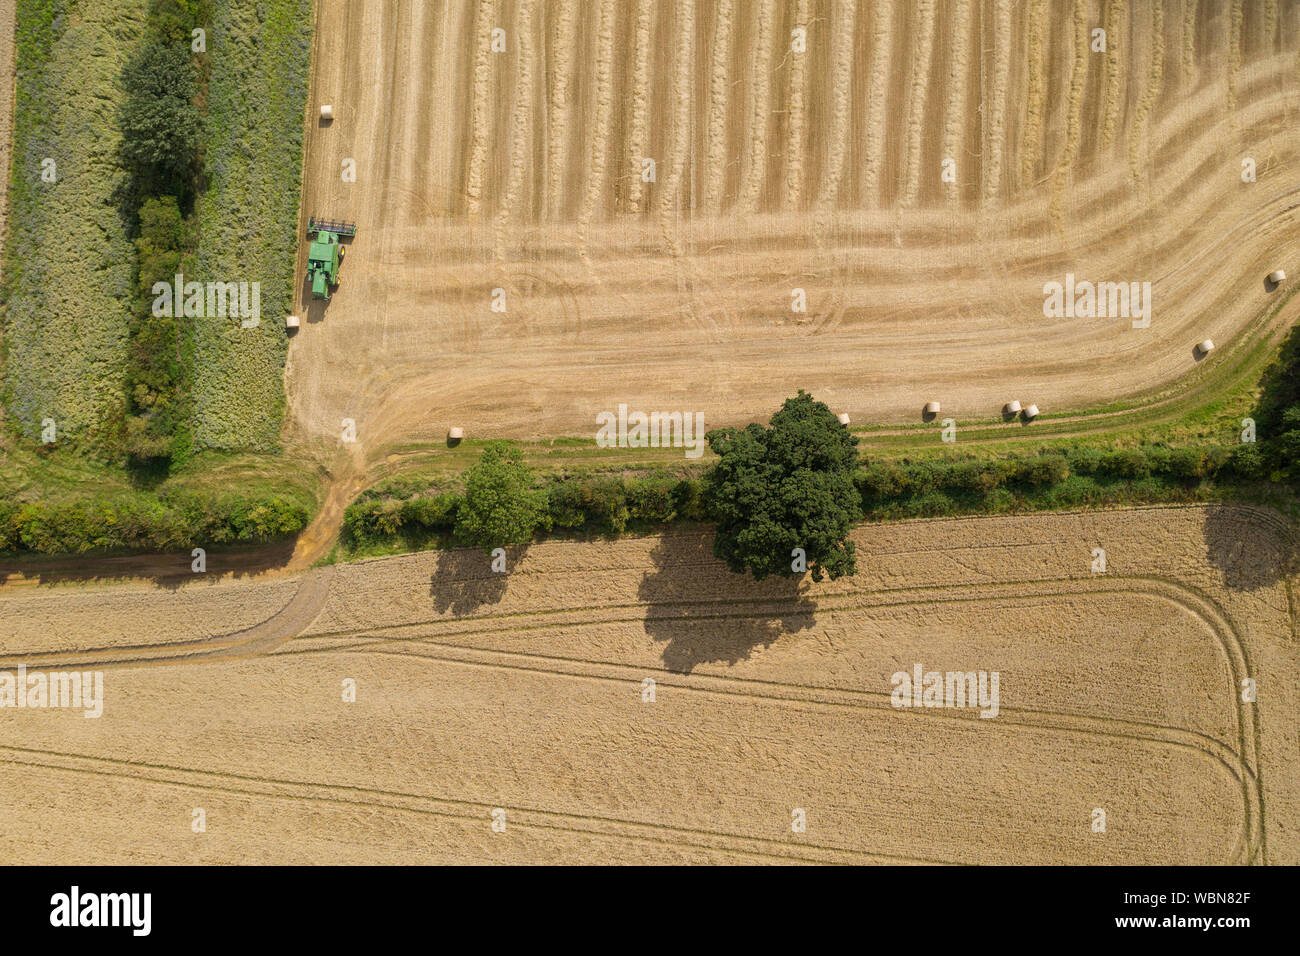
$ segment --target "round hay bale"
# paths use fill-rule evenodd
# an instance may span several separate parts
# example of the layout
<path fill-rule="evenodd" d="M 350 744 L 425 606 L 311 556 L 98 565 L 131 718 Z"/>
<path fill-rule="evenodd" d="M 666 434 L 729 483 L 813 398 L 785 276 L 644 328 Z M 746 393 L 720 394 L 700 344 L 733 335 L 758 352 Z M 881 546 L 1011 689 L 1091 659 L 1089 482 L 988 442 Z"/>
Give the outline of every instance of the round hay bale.
<path fill-rule="evenodd" d="M 1023 414 L 1026 420 L 1032 420 L 1039 415 L 1039 410 L 1037 404 L 1031 404 L 1023 409 Z"/>
<path fill-rule="evenodd" d="M 296 329 L 300 327 L 300 321 L 298 316 L 291 315 L 286 317 L 285 323 L 287 329 Z"/>
<path fill-rule="evenodd" d="M 846 413 L 840 413 L 837 417 L 840 424 L 847 426 L 850 422 L 850 416 Z"/>
<path fill-rule="evenodd" d="M 449 441 L 461 441 L 464 437 L 464 428 L 457 426 L 455 426 L 450 428 L 447 436 Z"/>
<path fill-rule="evenodd" d="M 1215 347 L 1215 346 L 1212 340 L 1207 338 L 1196 345 L 1197 352 L 1203 356 L 1209 354 Z"/>
<path fill-rule="evenodd" d="M 1004 405 L 1003 410 L 1004 414 L 1012 415 L 1017 414 L 1022 410 L 1022 403 L 1018 400 L 1012 400 Z"/>
<path fill-rule="evenodd" d="M 320 118 L 325 121 L 329 121 L 333 119 L 333 112 L 332 105 L 325 104 L 320 107 Z"/>
<path fill-rule="evenodd" d="M 937 415 L 939 412 L 941 407 L 939 402 L 935 401 L 929 401 L 924 407 L 924 413 L 927 415 Z"/>
<path fill-rule="evenodd" d="M 1277 269 L 1270 273 L 1268 277 L 1269 281 L 1274 284 L 1280 284 L 1285 281 L 1286 277 L 1285 271 L 1281 269 Z"/>

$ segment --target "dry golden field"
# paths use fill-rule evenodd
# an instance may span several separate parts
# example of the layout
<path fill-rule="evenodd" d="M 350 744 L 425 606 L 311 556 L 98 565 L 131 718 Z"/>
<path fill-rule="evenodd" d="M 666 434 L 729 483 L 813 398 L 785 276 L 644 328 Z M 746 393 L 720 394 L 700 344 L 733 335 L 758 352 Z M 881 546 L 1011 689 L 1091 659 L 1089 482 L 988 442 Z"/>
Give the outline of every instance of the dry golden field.
<path fill-rule="evenodd" d="M 507 575 L 492 574 L 480 552 L 427 553 L 316 570 L 295 581 L 297 594 L 244 581 L 245 606 L 232 610 L 219 584 L 181 587 L 185 623 L 158 614 L 158 596 L 136 586 L 47 591 L 43 631 L 59 632 L 58 653 L 16 654 L 24 642 L 8 642 L 0 666 L 102 666 L 106 700 L 99 720 L 66 711 L 5 711 L 0 737 L 0 773 L 0 858 L 15 862 L 609 862 L 1300 863 L 1299 644 L 1290 570 L 1293 535 L 1272 512 L 1243 508 L 1191 507 L 902 523 L 858 528 L 859 573 L 819 586 L 762 583 L 729 575 L 711 556 L 706 535 L 677 534 L 604 543 L 545 543 L 512 553 Z M 890 674 L 924 668 L 999 673 L 1000 712 L 986 720 L 970 709 L 894 709 Z M 0 597 L 0 621 L 22 620 L 31 596 Z M 1258 702 L 1245 704 L 1237 690 L 1245 677 L 1257 681 Z M 1089 569 L 1096 546 L 1109 555 L 1104 575 Z M 135 633 L 135 648 L 120 647 L 114 627 Z M 191 831 L 193 809 L 205 810 L 206 832 Z M 1105 834 L 1090 827 L 1096 808 L 1108 813 Z M 794 809 L 806 812 L 807 832 L 792 832 Z M 343 702 L 343 681 L 355 680 L 356 702 Z M 496 808 L 506 811 L 504 832 L 491 829 Z M 645 679 L 656 682 L 653 703 L 642 699 Z"/>
<path fill-rule="evenodd" d="M 290 349 L 288 438 L 333 458 L 343 417 L 357 422 L 354 465 L 373 463 L 400 440 L 441 437 L 454 424 L 479 437 L 592 436 L 597 412 L 616 407 L 701 410 L 709 427 L 764 418 L 800 386 L 859 422 L 912 422 L 930 398 L 959 420 L 990 418 L 1011 397 L 1063 412 L 1145 393 L 1196 373 L 1191 346 L 1207 336 L 1229 350 L 1257 336 L 1270 303 L 1263 274 L 1296 259 L 1300 112 L 1300 3 L 1188 0 L 1133 5 L 1110 0 L 789 0 L 544 0 L 319 2 L 307 129 L 302 213 L 359 223 L 332 302 L 313 302 L 304 284 L 297 309 L 307 318 Z M 1151 282 L 1151 326 L 1134 330 L 1129 318 L 1044 318 L 1042 285 L 1070 274 L 1087 281 Z M 1272 324 L 1289 326 L 1300 312 L 1294 301 Z M 804 289 L 808 311 L 792 312 L 792 289 Z M 1106 29 L 1106 52 L 1093 52 L 1093 29 Z M 1243 159 L 1256 161 L 1256 182 L 1242 182 Z M 337 118 L 322 125 L 314 111 L 328 102 Z M 492 311 L 493 289 L 505 290 L 505 312 Z M 643 182 L 642 160 L 655 160 L 655 181 Z M 805 30 L 806 49 L 793 51 L 795 29 Z"/>

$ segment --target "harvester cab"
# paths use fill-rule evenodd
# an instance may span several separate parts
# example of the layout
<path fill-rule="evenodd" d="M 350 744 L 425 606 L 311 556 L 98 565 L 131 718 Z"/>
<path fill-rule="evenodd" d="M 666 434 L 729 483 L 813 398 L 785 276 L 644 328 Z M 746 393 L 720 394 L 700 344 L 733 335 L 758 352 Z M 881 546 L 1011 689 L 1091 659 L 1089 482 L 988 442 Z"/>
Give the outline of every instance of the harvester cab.
<path fill-rule="evenodd" d="M 312 216 L 309 220 L 309 235 L 311 239 L 308 258 L 308 274 L 314 298 L 328 300 L 332 289 L 338 285 L 338 269 L 344 254 L 342 238 L 355 236 L 356 224 L 332 220 L 319 220 Z"/>

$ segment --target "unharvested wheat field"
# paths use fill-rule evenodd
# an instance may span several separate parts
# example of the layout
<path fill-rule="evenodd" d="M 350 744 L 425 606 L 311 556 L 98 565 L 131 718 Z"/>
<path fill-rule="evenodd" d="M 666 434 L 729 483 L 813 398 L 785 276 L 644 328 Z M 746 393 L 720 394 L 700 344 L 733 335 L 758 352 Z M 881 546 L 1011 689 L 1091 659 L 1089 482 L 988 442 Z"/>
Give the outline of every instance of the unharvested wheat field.
<path fill-rule="evenodd" d="M 103 717 L 91 721 L 72 711 L 7 711 L 0 739 L 0 785 L 6 816 L 0 855 L 12 862 L 597 862 L 1300 863 L 1300 773 L 1295 713 L 1300 703 L 1300 647 L 1292 605 L 1291 533 L 1272 512 L 1244 508 L 1186 507 L 860 526 L 858 574 L 818 586 L 735 578 L 711 557 L 706 534 L 682 533 L 601 543 L 547 542 L 512 552 L 507 575 L 493 574 L 481 552 L 432 552 L 317 570 L 293 581 L 295 593 L 249 581 L 241 629 L 216 627 L 233 613 L 217 585 L 183 586 L 186 629 L 161 617 L 142 586 L 79 588 L 77 600 L 50 600 L 44 624 L 60 641 L 9 641 L 0 666 L 101 666 L 106 674 Z M 903 709 L 891 705 L 890 675 L 914 666 L 1000 674 L 1000 710 L 988 720 L 971 709 Z M 30 594 L 0 598 L 0 621 L 29 613 Z M 1241 701 L 1242 679 L 1257 681 L 1257 702 Z M 1096 546 L 1110 558 L 1104 574 L 1089 567 Z M 205 810 L 206 832 L 191 831 L 194 809 Z M 343 702 L 344 680 L 355 680 L 356 702 Z M 1091 828 L 1096 809 L 1106 810 L 1106 832 Z M 794 810 L 804 811 L 806 831 L 792 831 Z M 493 831 L 493 810 L 504 810 L 504 830 Z"/>
<path fill-rule="evenodd" d="M 356 421 L 358 442 L 348 452 L 371 463 L 395 442 L 441 437 L 454 424 L 480 438 L 594 434 L 596 413 L 616 407 L 702 411 L 708 428 L 763 418 L 800 386 L 858 422 L 914 422 L 930 399 L 959 421 L 991 418 L 1012 398 L 1064 412 L 1147 394 L 1198 373 L 1191 347 L 1208 336 L 1227 352 L 1292 324 L 1296 303 L 1273 315 L 1263 275 L 1297 255 L 1300 5 L 1274 2 L 1127 4 L 1097 0 L 827 0 L 768 3 L 722 0 L 395 2 L 319 2 L 304 164 L 303 227 L 311 214 L 358 223 L 333 301 L 312 301 L 300 260 L 297 310 L 306 318 L 289 351 L 287 436 L 333 457 L 342 418 Z M 1151 326 L 1135 330 L 1130 318 L 1044 318 L 1044 282 L 1151 282 Z M 1107 30 L 1106 52 L 1093 52 L 1095 28 Z M 794 289 L 805 293 L 807 312 L 792 311 Z M 1255 182 L 1241 180 L 1245 158 L 1256 163 Z M 333 105 L 333 123 L 317 121 L 318 105 Z M 654 182 L 643 182 L 643 160 L 655 160 Z M 505 312 L 492 311 L 493 289 L 503 290 Z M 804 29 L 805 49 L 792 50 L 794 30 Z"/>

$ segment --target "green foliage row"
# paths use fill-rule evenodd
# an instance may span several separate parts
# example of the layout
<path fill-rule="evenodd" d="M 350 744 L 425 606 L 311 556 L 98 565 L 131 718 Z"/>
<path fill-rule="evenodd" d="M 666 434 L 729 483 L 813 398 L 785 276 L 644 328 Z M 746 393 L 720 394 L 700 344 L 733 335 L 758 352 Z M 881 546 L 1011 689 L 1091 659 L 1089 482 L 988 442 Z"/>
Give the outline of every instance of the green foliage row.
<path fill-rule="evenodd" d="M 153 551 L 270 542 L 294 536 L 307 526 L 311 508 L 293 495 L 216 494 L 193 491 L 180 491 L 161 495 L 139 492 L 26 502 L 8 500 L 0 502 L 0 552 L 50 555 L 127 551 Z"/>
<path fill-rule="evenodd" d="M 631 530 L 648 530 L 676 520 L 701 521 L 708 520 L 702 479 L 659 474 L 639 476 L 553 476 L 527 492 L 540 496 L 535 529 L 615 535 Z M 416 547 L 445 540 L 490 547 L 523 541 L 470 537 L 470 525 L 457 519 L 465 512 L 466 492 L 453 490 L 425 490 L 403 483 L 364 494 L 346 509 L 344 519 L 344 541 L 351 547 L 402 543 Z"/>
<path fill-rule="evenodd" d="M 631 477 L 607 476 L 554 479 L 547 488 L 549 521 L 552 527 L 589 534 L 617 535 L 630 530 L 648 530 L 676 520 L 695 521 L 708 520 L 703 480 L 696 477 L 679 477 L 662 473 Z"/>
<path fill-rule="evenodd" d="M 1249 462 L 1255 451 L 1245 444 L 1234 451 L 1222 447 L 1198 448 L 1169 448 L 1161 446 L 1142 446 L 1108 451 L 1085 446 L 1028 457 L 957 460 L 936 459 L 868 464 L 856 479 L 866 507 L 933 491 L 985 493 L 1004 486 L 1016 489 L 1035 489 L 1060 483 L 1072 474 L 1089 476 L 1102 480 L 1127 480 L 1155 478 L 1163 482 L 1193 483 L 1218 477 L 1228 468 L 1234 474 L 1251 467 Z"/>
<path fill-rule="evenodd" d="M 177 196 L 147 199 L 139 211 L 139 235 L 135 242 L 138 258 L 138 273 L 135 310 L 131 324 L 125 384 L 127 412 L 121 434 L 123 451 L 136 465 L 157 462 L 184 464 L 191 446 L 189 385 L 192 379 L 194 320 L 170 315 L 153 315 L 151 289 L 157 281 L 172 283 L 174 275 L 183 270 L 190 230 L 182 219 Z"/>
<path fill-rule="evenodd" d="M 1203 449 L 1148 446 L 1113 450 L 1082 446 L 1059 452 L 993 459 L 938 459 L 872 463 L 855 468 L 851 485 L 835 494 L 850 514 L 860 504 L 860 515 L 874 520 L 1197 500 L 1259 477 L 1257 446 L 1245 444 L 1230 449 L 1216 446 Z M 603 536 L 654 529 L 676 521 L 718 521 L 717 495 L 732 493 L 717 477 L 656 473 L 636 476 L 599 475 L 534 477 L 528 488 L 545 494 L 545 506 L 535 528 Z M 461 489 L 430 486 L 427 478 L 397 478 L 362 494 L 344 513 L 344 541 L 350 548 L 480 543 L 455 534 L 465 495 Z M 784 573 L 794 538 L 765 548 L 778 556 L 768 573 Z M 812 531 L 797 531 L 804 548 L 818 539 Z"/>
<path fill-rule="evenodd" d="M 128 174 L 120 204 L 134 223 L 136 274 L 124 383 L 125 412 L 118 436 L 121 451 L 134 466 L 163 471 L 188 459 L 192 446 L 190 389 L 193 381 L 194 322 L 182 316 L 153 315 L 154 285 L 160 281 L 172 285 L 174 276 L 192 270 L 197 224 L 190 213 L 201 182 L 204 119 L 201 104 L 205 99 L 210 56 L 193 48 L 192 30 L 207 29 L 212 14 L 210 0 L 151 0 L 144 39 L 122 72 L 124 99 L 118 113 L 123 138 L 118 158 Z"/>
<path fill-rule="evenodd" d="M 948 516 L 957 514 L 1059 509 L 1078 507 L 1194 500 L 1259 476 L 1257 447 L 1247 443 L 1236 447 L 1176 448 L 1145 446 L 1123 449 L 1074 447 L 1062 452 L 1011 458 L 874 463 L 862 469 L 855 478 L 865 516 L 872 519 Z"/>

